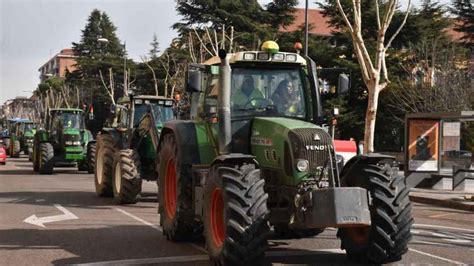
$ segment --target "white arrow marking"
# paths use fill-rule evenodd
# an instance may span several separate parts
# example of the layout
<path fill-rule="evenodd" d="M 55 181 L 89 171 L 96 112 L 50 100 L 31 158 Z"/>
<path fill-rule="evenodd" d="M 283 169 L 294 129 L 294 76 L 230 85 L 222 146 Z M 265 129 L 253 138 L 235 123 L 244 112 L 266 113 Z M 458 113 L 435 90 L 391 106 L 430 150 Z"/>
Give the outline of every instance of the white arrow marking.
<path fill-rule="evenodd" d="M 36 215 L 32 215 L 24 220 L 23 222 L 35 225 L 41 227 L 45 228 L 45 223 L 57 222 L 62 221 L 78 219 L 78 217 L 71 212 L 65 208 L 58 204 L 54 204 L 54 208 L 55 207 L 60 210 L 64 214 L 38 218 Z"/>

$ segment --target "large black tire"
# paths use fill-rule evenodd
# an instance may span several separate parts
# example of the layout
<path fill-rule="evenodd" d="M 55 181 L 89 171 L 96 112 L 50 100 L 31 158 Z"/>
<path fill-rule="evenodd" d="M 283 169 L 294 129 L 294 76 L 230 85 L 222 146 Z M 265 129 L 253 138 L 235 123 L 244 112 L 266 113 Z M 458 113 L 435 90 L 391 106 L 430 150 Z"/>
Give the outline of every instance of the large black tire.
<path fill-rule="evenodd" d="M 87 156 L 89 169 L 87 170 L 89 174 L 90 174 L 94 173 L 95 165 L 96 147 L 96 143 L 94 142 L 89 142 L 87 146 Z"/>
<path fill-rule="evenodd" d="M 408 251 L 407 245 L 411 238 L 410 230 L 413 220 L 411 213 L 411 204 L 408 197 L 409 191 L 404 182 L 404 177 L 399 175 L 397 169 L 393 168 L 388 164 L 379 164 L 377 165 L 360 163 L 354 166 L 350 174 L 341 181 L 344 186 L 357 187 L 361 187 L 367 189 L 370 195 L 369 208 L 371 215 L 371 226 L 362 228 L 343 228 L 339 229 L 337 234 L 341 241 L 341 248 L 346 250 L 347 255 L 349 259 L 357 262 L 372 263 L 386 263 L 400 260 L 402 255 Z"/>
<path fill-rule="evenodd" d="M 54 164 L 53 159 L 54 155 L 54 151 L 53 147 L 51 143 L 43 142 L 44 143 L 40 143 L 39 147 L 40 149 L 39 153 L 40 151 L 39 157 L 40 155 L 39 162 L 39 173 L 42 174 L 46 174 L 50 175 L 53 174 Z"/>
<path fill-rule="evenodd" d="M 8 156 L 10 155 L 10 139 L 8 138 L 4 138 L 3 141 L 7 157 Z"/>
<path fill-rule="evenodd" d="M 84 159 L 80 161 L 79 160 L 77 164 L 78 168 L 78 171 L 89 171 L 88 158 L 84 158 Z"/>
<path fill-rule="evenodd" d="M 279 238 L 286 239 L 296 239 L 307 238 L 316 236 L 325 230 L 321 229 L 296 229 L 290 228 L 286 225 L 274 225 L 274 232 Z"/>
<path fill-rule="evenodd" d="M 170 240 L 179 241 L 192 239 L 200 234 L 200 228 L 194 218 L 192 191 L 192 179 L 190 165 L 182 164 L 180 155 L 174 134 L 169 133 L 163 136 L 158 153 L 158 164 L 157 169 L 159 169 L 158 188 L 160 223 L 164 235 Z"/>
<path fill-rule="evenodd" d="M 138 153 L 131 149 L 124 150 L 120 150 L 116 152 L 114 162 L 114 169 L 113 188 L 114 200 L 119 204 L 133 204 L 139 201 L 142 185 L 142 180 L 140 176 L 139 170 L 141 165 L 140 160 Z"/>
<path fill-rule="evenodd" d="M 14 158 L 19 158 L 20 156 L 21 148 L 20 141 L 16 140 L 12 143 L 12 148 L 11 157 Z"/>
<path fill-rule="evenodd" d="M 270 232 L 267 220 L 269 212 L 267 206 L 268 195 L 264 190 L 265 181 L 260 175 L 260 170 L 256 169 L 254 165 L 244 165 L 239 168 L 219 167 L 212 172 L 204 189 L 203 213 L 204 235 L 208 252 L 212 261 L 218 265 L 264 265 L 264 253 L 267 247 L 267 240 Z"/>
<path fill-rule="evenodd" d="M 39 167 L 40 163 L 39 164 L 40 158 L 40 154 L 39 149 L 40 151 L 39 144 L 35 143 L 34 145 L 32 158 L 33 162 L 33 168 L 34 172 L 38 172 L 39 171 Z"/>
<path fill-rule="evenodd" d="M 115 143 L 111 135 L 106 134 L 102 134 L 98 136 L 97 142 L 96 159 L 94 174 L 95 186 L 96 190 L 96 194 L 101 197 L 109 197 L 113 196 L 112 186 L 113 170 L 113 165 L 114 155 L 116 150 Z"/>

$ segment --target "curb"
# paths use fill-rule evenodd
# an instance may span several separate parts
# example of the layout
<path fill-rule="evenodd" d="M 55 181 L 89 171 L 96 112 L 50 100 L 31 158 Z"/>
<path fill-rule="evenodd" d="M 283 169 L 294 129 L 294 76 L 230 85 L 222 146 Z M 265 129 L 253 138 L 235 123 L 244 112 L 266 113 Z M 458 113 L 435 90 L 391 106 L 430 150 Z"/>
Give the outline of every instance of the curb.
<path fill-rule="evenodd" d="M 451 200 L 445 200 L 433 198 L 418 196 L 410 195 L 409 198 L 412 202 L 414 202 L 426 204 L 433 205 L 450 208 L 468 211 L 473 211 L 474 213 L 474 205 L 465 204 L 463 203 Z"/>

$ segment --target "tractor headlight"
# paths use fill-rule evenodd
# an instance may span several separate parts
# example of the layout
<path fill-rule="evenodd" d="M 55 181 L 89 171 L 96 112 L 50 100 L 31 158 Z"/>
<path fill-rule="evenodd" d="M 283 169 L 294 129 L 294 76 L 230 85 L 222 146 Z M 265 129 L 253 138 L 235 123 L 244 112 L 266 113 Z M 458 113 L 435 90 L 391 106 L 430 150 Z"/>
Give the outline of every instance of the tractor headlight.
<path fill-rule="evenodd" d="M 79 141 L 73 141 L 73 145 L 81 145 L 81 142 Z"/>
<path fill-rule="evenodd" d="M 65 145 L 73 145 L 73 141 L 65 141 Z"/>
<path fill-rule="evenodd" d="M 28 143 L 33 143 L 33 139 L 30 138 L 26 140 Z"/>
<path fill-rule="evenodd" d="M 309 165 L 309 161 L 307 160 L 302 159 L 298 159 L 296 165 L 297 170 L 301 172 L 305 172 L 308 171 Z"/>

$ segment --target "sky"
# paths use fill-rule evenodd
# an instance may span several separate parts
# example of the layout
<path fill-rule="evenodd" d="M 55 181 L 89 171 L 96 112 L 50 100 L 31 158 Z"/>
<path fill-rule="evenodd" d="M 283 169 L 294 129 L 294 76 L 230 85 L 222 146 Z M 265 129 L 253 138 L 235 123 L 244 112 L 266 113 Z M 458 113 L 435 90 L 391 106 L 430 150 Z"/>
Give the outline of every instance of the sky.
<path fill-rule="evenodd" d="M 177 34 L 171 28 L 172 24 L 178 22 L 180 18 L 175 10 L 175 0 L 0 0 L 0 104 L 17 96 L 29 96 L 39 83 L 39 68 L 62 49 L 71 47 L 71 42 L 78 42 L 89 15 L 94 8 L 104 11 L 108 14 L 117 29 L 117 34 L 121 42 L 125 41 L 128 54 L 132 59 L 139 61 L 140 55 L 147 55 L 154 32 L 156 33 L 161 48 L 166 48 L 170 42 Z M 314 1 L 310 1 L 309 8 L 316 8 Z M 264 5 L 272 0 L 258 0 Z M 440 0 L 442 4 L 447 4 L 450 0 Z M 304 1 L 300 0 L 299 7 L 304 7 Z M 402 5 L 406 4 L 407 0 L 401 0 Z M 414 4 L 419 4 L 420 0 L 414 0 Z"/>

